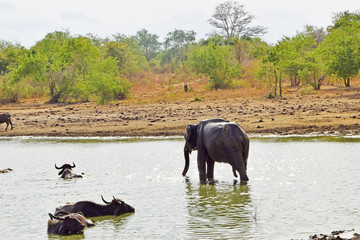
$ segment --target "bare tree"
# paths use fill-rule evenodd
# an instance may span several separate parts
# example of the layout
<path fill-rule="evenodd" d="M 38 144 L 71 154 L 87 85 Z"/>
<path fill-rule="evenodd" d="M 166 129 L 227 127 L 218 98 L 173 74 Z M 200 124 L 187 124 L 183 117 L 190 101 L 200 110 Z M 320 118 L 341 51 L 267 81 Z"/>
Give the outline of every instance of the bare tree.
<path fill-rule="evenodd" d="M 266 28 L 262 26 L 249 26 L 254 19 L 254 16 L 245 11 L 244 6 L 233 0 L 229 0 L 216 6 L 215 12 L 209 20 L 208 20 L 211 25 L 220 30 L 220 34 L 228 38 L 237 37 L 255 37 L 264 35 L 266 32 Z"/>

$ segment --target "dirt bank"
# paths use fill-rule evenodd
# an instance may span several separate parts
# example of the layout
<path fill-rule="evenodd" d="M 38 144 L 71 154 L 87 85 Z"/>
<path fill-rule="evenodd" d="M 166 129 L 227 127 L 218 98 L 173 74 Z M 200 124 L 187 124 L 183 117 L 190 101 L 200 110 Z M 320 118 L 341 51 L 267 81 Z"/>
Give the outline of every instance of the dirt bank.
<path fill-rule="evenodd" d="M 306 134 L 315 133 L 338 134 L 349 134 L 360 135 L 360 88 L 349 89 L 321 91 L 314 95 L 304 95 L 297 93 L 287 93 L 283 98 L 269 99 L 262 97 L 220 97 L 216 94 L 197 101 L 192 98 L 173 102 L 167 101 L 157 101 L 157 103 L 143 103 L 129 100 L 109 105 L 98 105 L 92 102 L 72 104 L 48 104 L 38 100 L 28 100 L 18 104 L 6 104 L 0 105 L 0 113 L 7 112 L 11 114 L 15 129 L 5 132 L 5 124 L 0 124 L 0 136 L 175 136 L 183 135 L 185 127 L 190 123 L 197 123 L 202 120 L 212 118 L 222 118 L 237 122 L 244 127 L 248 134 Z"/>

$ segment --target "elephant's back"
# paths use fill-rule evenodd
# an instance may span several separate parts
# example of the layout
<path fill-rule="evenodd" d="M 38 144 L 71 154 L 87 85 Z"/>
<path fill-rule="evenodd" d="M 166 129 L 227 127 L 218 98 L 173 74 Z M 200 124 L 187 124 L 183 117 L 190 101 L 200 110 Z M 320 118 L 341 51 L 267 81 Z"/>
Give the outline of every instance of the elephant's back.
<path fill-rule="evenodd" d="M 210 123 L 205 126 L 204 127 L 203 135 L 204 139 L 202 140 L 206 143 L 208 148 L 214 147 L 219 147 L 223 145 L 227 147 L 236 148 L 243 144 L 247 144 L 248 140 L 247 136 L 245 132 L 241 126 L 233 122 L 219 122 L 215 123 Z"/>

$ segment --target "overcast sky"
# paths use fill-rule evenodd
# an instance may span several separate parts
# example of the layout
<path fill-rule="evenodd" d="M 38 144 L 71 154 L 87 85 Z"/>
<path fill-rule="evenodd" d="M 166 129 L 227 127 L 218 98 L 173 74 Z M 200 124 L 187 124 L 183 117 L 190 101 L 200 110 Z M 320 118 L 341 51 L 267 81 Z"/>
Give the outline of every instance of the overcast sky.
<path fill-rule="evenodd" d="M 116 33 L 131 35 L 142 29 L 146 29 L 150 33 L 159 35 L 162 42 L 165 35 L 175 29 L 188 30 L 195 30 L 198 39 L 206 37 L 206 34 L 211 33 L 214 29 L 207 21 L 212 15 L 217 4 L 224 2 L 224 0 L 0 0 L 0 40 L 5 40 L 13 42 L 17 42 L 26 47 L 31 47 L 38 41 L 44 38 L 47 33 L 68 29 L 71 33 L 84 35 L 90 33 L 103 37 L 109 37 Z M 360 10 L 360 0 L 243 0 L 238 2 L 244 5 L 246 10 L 256 17 L 254 24 L 268 27 L 268 33 L 262 38 L 269 43 L 275 43 L 284 36 L 293 36 L 297 31 L 301 31 L 305 25 L 313 25 L 319 27 L 326 27 L 331 24 L 332 13 L 348 10 L 352 11 Z"/>

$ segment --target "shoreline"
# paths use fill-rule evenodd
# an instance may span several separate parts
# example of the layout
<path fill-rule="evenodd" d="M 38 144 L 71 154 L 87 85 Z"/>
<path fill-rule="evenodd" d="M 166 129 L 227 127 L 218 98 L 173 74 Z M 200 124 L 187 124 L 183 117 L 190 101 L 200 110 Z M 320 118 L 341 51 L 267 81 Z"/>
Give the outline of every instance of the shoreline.
<path fill-rule="evenodd" d="M 360 136 L 360 90 L 356 88 L 344 91 L 322 91 L 315 95 L 303 95 L 291 93 L 280 98 L 268 99 L 261 97 L 223 97 L 211 96 L 201 101 L 194 101 L 189 98 L 179 101 L 169 102 L 162 100 L 155 103 L 143 103 L 135 100 L 126 100 L 115 104 L 101 105 L 91 102 L 70 104 L 68 103 L 48 104 L 37 99 L 27 100 L 20 103 L 0 105 L 0 113 L 9 112 L 12 116 L 12 121 L 15 129 L 5 131 L 6 124 L 0 124 L 0 137 L 30 136 L 37 137 L 168 137 L 182 137 L 188 124 L 195 124 L 203 120 L 213 118 L 223 118 L 237 123 L 243 127 L 248 135 L 266 135 L 283 136 L 294 135 L 305 136 L 309 135 L 344 136 Z"/>
<path fill-rule="evenodd" d="M 28 139 L 43 140 L 71 140 L 73 139 L 86 140 L 123 141 L 132 140 L 137 139 L 146 141 L 149 140 L 183 140 L 184 137 L 179 135 L 169 136 L 54 136 L 40 135 L 36 136 L 28 135 L 18 135 L 16 136 L 0 136 L 0 140 L 4 139 L 6 140 L 11 139 L 30 140 Z M 324 139 L 328 138 L 333 139 L 360 139 L 360 134 L 355 135 L 351 134 L 334 134 L 312 133 L 313 134 L 295 135 L 285 135 L 263 134 L 247 134 L 250 139 L 256 139 L 289 138 L 295 139 L 300 138 L 305 138 Z"/>

